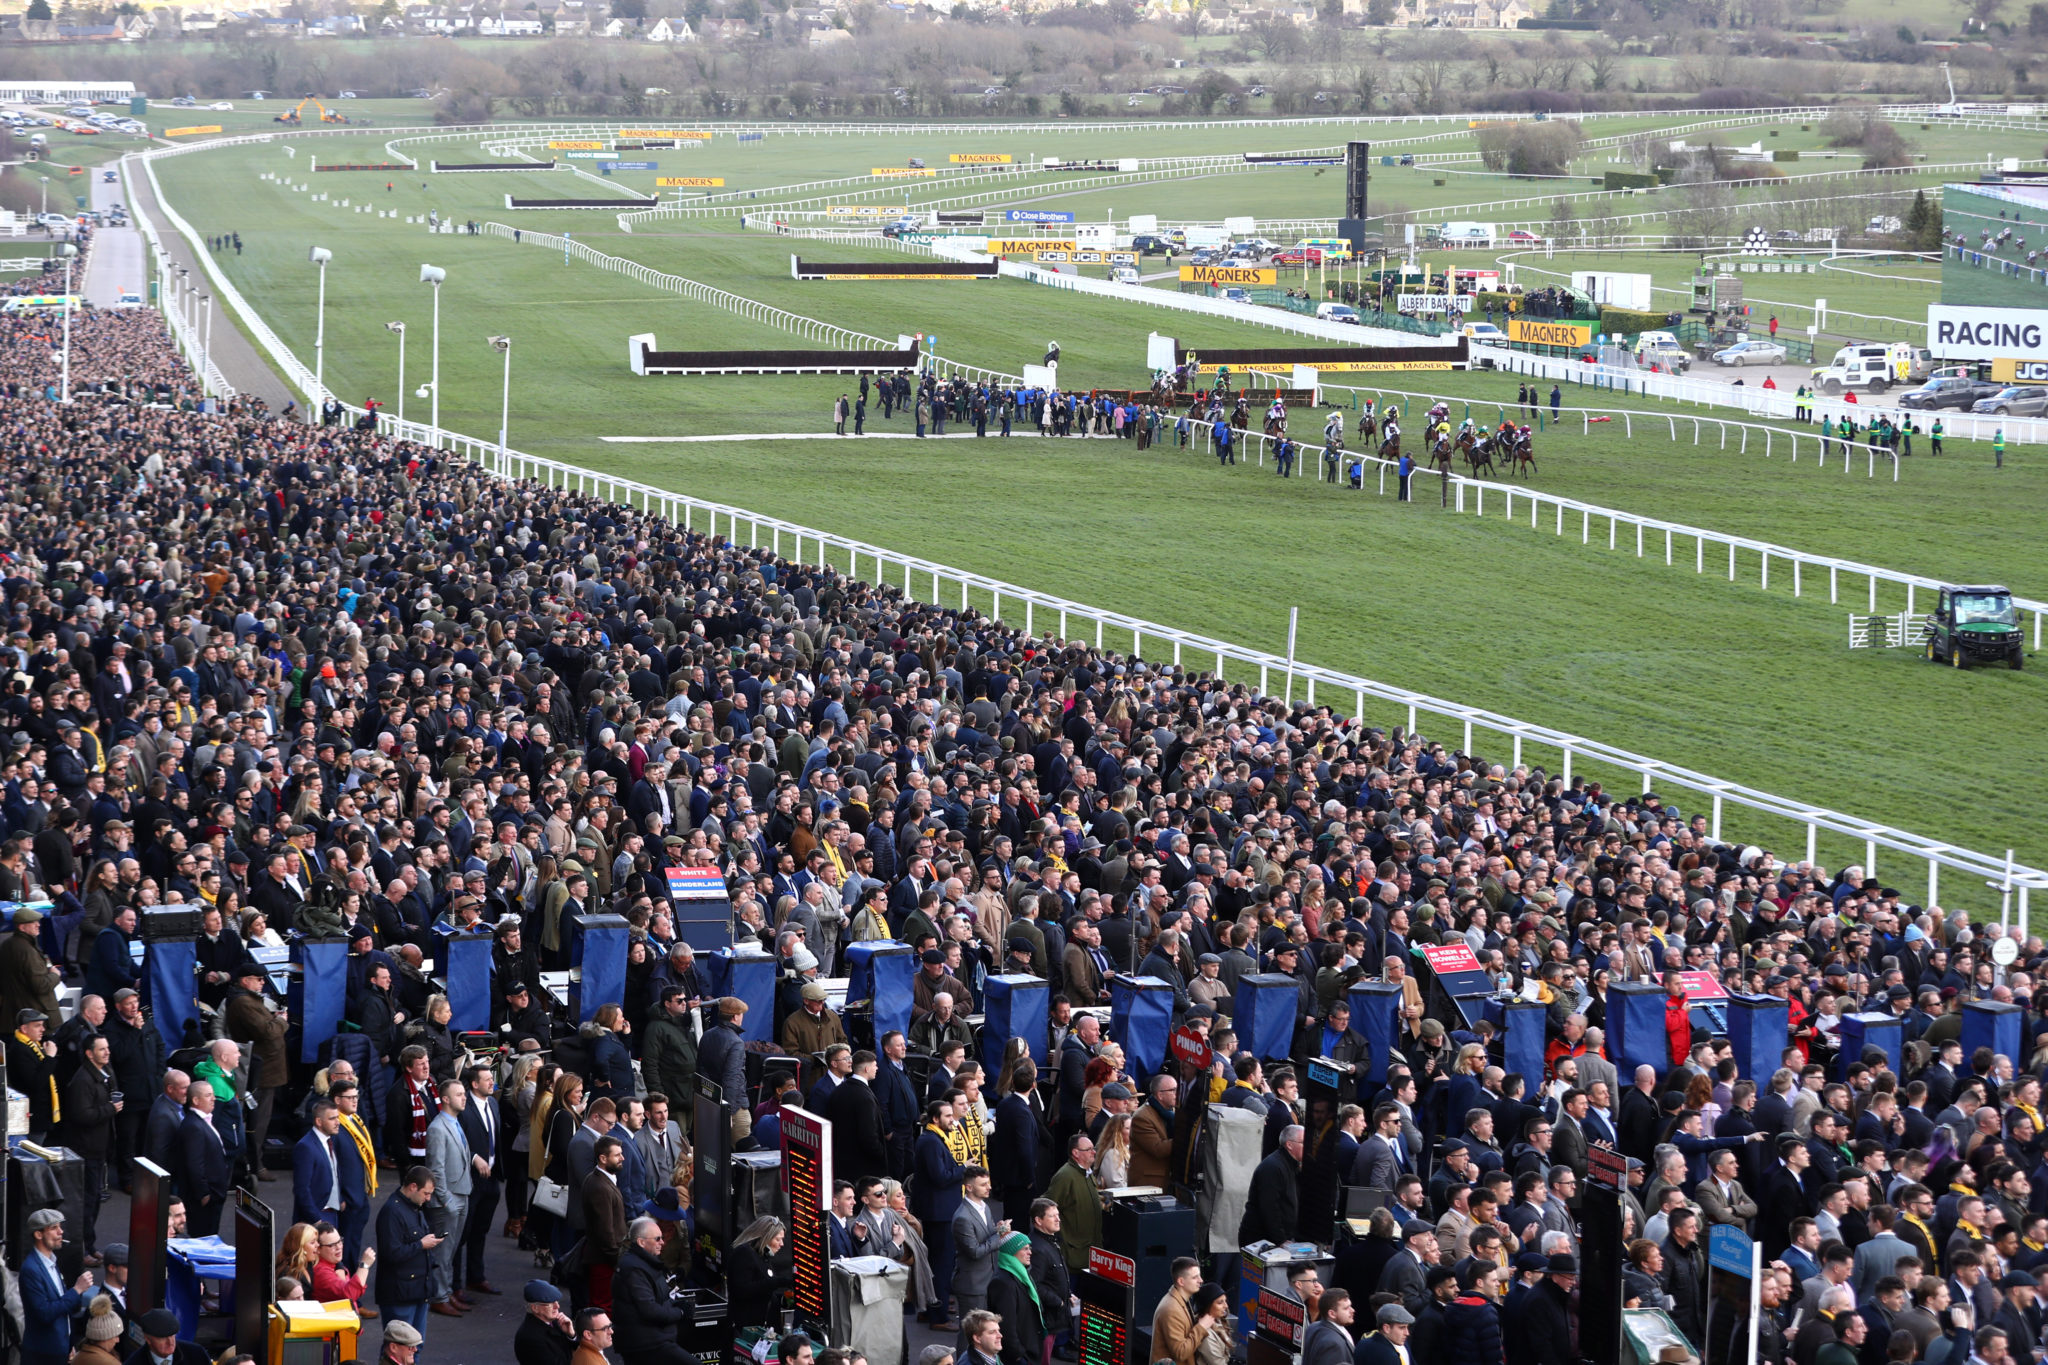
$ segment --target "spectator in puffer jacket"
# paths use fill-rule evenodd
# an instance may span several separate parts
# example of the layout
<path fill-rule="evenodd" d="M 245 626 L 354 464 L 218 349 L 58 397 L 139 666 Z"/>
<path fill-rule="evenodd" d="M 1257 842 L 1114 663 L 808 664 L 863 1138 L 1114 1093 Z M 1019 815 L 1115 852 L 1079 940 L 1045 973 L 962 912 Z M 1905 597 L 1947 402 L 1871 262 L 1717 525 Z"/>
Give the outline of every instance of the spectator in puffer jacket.
<path fill-rule="evenodd" d="M 1484 1281 L 1494 1268 L 1469 1260 L 1459 1271 L 1459 1294 L 1444 1307 L 1443 1365 L 1503 1365 L 1504 1351 L 1499 1308 Z"/>

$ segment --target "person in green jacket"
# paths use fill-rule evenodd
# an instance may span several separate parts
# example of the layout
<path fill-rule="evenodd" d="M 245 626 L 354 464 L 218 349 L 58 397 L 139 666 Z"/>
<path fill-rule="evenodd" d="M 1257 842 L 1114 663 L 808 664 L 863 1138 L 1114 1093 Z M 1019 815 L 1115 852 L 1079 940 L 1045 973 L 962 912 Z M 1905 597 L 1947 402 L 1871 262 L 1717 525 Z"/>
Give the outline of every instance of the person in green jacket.
<path fill-rule="evenodd" d="M 1070 1271 L 1077 1272 L 1087 1268 L 1090 1248 L 1101 1244 L 1103 1201 L 1091 1174 L 1096 1152 L 1093 1141 L 1085 1131 L 1074 1134 L 1068 1145 L 1068 1159 L 1051 1178 L 1045 1194 L 1060 1208 L 1061 1222 L 1059 1235 L 1063 1255 Z"/>
<path fill-rule="evenodd" d="M 1942 452 L 1942 442 L 1945 429 L 1942 421 L 1938 416 L 1934 421 L 1930 430 L 1931 452 L 1932 456 L 1940 456 Z"/>
<path fill-rule="evenodd" d="M 1823 461 L 1829 456 L 1834 428 L 1832 417 L 1827 416 L 1822 419 L 1821 430 L 1821 454 Z"/>
<path fill-rule="evenodd" d="M 1995 433 L 1993 443 L 1995 468 L 2002 468 L 2005 448 L 2005 435 L 2001 426 Z"/>
<path fill-rule="evenodd" d="M 682 985 L 665 986 L 643 1036 L 642 1073 L 649 1091 L 665 1094 L 671 1100 L 671 1108 L 687 1130 L 692 1110 L 690 1099 L 695 1093 L 694 1079 L 697 1071 L 697 1041 L 690 1022 L 688 992 Z M 665 1184 L 667 1173 L 661 1173 Z"/>

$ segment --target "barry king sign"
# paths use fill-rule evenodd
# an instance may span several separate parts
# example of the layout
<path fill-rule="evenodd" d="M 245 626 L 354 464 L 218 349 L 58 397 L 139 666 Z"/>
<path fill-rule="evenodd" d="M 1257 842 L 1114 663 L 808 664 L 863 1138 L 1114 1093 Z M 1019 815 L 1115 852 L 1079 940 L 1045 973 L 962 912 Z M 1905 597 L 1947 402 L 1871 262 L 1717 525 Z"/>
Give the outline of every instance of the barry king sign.
<path fill-rule="evenodd" d="M 1942 359 L 2048 361 L 2048 311 L 1996 307 L 1935 304 L 1928 309 L 1928 349 L 1934 357 Z"/>

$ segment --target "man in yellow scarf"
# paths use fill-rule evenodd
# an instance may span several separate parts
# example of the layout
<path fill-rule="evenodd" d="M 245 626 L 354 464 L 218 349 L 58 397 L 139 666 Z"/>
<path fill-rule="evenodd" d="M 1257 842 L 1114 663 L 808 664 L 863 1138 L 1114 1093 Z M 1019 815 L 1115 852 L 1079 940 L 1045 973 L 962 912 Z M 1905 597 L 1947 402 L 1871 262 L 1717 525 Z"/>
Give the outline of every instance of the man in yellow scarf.
<path fill-rule="evenodd" d="M 370 1201 L 363 1208 L 343 1211 L 336 1226 L 344 1238 L 344 1261 L 353 1267 L 359 1261 L 371 1209 L 380 1186 L 377 1153 L 367 1126 L 360 1113 L 360 1083 L 354 1080 L 340 1080 L 330 1087 L 329 1095 L 339 1110 L 341 1132 L 353 1140 L 363 1162 L 366 1192 Z"/>
<path fill-rule="evenodd" d="M 30 1103 L 29 1138 L 40 1143 L 61 1119 L 58 1087 L 55 1075 L 54 1048 L 47 1047 L 43 1040 L 49 1016 L 35 1007 L 18 1010 L 16 1029 L 6 1045 L 7 1076 L 10 1087 L 26 1095 Z"/>

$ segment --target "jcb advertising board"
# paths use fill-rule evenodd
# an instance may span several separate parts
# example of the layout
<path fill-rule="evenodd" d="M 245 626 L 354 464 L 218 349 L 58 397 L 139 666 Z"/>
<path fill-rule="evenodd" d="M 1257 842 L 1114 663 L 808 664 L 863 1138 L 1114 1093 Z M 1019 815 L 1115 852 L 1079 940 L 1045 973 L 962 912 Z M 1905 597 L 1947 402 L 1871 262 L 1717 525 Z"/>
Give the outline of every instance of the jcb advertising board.
<path fill-rule="evenodd" d="M 1508 338 L 1511 342 L 1538 345 L 1565 347 L 1588 347 L 1593 339 L 1591 323 L 1577 323 L 1515 317 L 1508 320 L 1507 329 Z"/>
<path fill-rule="evenodd" d="M 1179 280 L 1184 283 L 1196 283 L 1220 286 L 1272 286 L 1277 284 L 1277 270 L 1271 267 L 1248 267 L 1213 265 L 1185 265 L 1179 268 Z"/>
<path fill-rule="evenodd" d="M 989 238 L 985 250 L 988 254 L 997 256 L 1016 255 L 1031 255 L 1043 251 L 1062 251 L 1071 252 L 1078 249 L 1076 241 L 1071 238 L 1060 239 L 1030 238 L 1017 239 Z"/>

